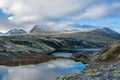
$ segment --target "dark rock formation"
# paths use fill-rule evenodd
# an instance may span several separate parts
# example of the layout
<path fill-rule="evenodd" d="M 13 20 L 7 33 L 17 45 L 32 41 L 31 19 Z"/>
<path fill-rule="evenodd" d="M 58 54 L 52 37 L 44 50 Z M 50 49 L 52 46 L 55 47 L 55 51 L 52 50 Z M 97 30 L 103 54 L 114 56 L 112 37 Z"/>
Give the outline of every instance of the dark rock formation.
<path fill-rule="evenodd" d="M 98 51 L 94 52 L 92 51 L 90 52 L 85 52 L 73 53 L 72 58 L 78 59 L 79 60 L 83 63 L 88 64 L 91 62 L 91 56 L 97 52 Z"/>
<path fill-rule="evenodd" d="M 88 64 L 88 57 L 86 55 L 82 54 L 77 54 L 71 57 L 79 60 L 81 61 L 81 62 L 86 64 L 87 62 Z"/>

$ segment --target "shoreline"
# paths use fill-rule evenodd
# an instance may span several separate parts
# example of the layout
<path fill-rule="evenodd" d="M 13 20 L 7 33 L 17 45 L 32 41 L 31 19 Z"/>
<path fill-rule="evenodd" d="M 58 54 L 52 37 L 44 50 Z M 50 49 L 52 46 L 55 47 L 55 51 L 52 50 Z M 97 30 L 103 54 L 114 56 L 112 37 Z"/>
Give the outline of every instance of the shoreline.
<path fill-rule="evenodd" d="M 46 55 L 42 54 L 38 54 L 36 53 L 34 54 L 30 55 L 32 56 L 28 55 L 29 56 L 25 55 L 19 55 L 21 54 L 17 55 L 19 54 L 13 54 L 17 56 L 16 60 L 15 62 L 15 58 L 8 59 L 0 58 L 0 67 L 1 65 L 10 66 L 15 66 L 26 65 L 33 64 L 37 64 L 50 61 L 51 60 L 58 59 L 53 56 Z M 23 56 L 27 58 L 22 58 Z M 18 58 L 20 59 L 17 59 Z"/>
<path fill-rule="evenodd" d="M 10 59 L 6 58 L 7 59 L 3 58 L 0 57 L 0 66 L 19 66 L 24 65 L 37 64 L 47 62 L 51 60 L 60 59 L 66 59 L 73 60 L 77 62 L 82 62 L 84 64 L 88 63 L 87 62 L 87 60 L 85 60 L 82 58 L 78 59 L 71 57 L 58 57 L 50 55 L 40 54 L 36 53 L 32 54 L 27 55 L 29 54 L 15 54 L 15 53 L 11 55 L 14 56 L 12 55 L 16 56 L 16 60 L 15 62 L 15 58 L 8 58 Z"/>

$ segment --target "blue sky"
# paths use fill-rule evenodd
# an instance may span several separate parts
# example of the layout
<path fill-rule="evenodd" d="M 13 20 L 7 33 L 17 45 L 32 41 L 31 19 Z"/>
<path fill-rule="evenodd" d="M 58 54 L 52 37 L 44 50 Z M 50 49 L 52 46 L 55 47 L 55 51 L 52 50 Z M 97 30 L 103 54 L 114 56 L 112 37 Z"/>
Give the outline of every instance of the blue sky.
<path fill-rule="evenodd" d="M 2 16 L 6 16 L 5 15 L 0 8 L 0 14 L 1 18 Z"/>
<path fill-rule="evenodd" d="M 30 30 L 34 25 L 39 24 L 54 24 L 61 25 L 61 21 L 63 25 L 64 24 L 69 23 L 75 24 L 73 23 L 83 25 L 89 25 L 101 27 L 108 27 L 117 31 L 120 31 L 119 28 L 120 30 L 120 0 L 83 0 L 56 0 L 49 0 L 39 1 L 39 3 L 38 4 L 38 0 L 15 0 L 17 1 L 11 0 L 1 0 L 0 3 L 0 31 L 3 32 L 4 32 L 10 29 L 17 28 L 21 28 L 26 30 Z"/>

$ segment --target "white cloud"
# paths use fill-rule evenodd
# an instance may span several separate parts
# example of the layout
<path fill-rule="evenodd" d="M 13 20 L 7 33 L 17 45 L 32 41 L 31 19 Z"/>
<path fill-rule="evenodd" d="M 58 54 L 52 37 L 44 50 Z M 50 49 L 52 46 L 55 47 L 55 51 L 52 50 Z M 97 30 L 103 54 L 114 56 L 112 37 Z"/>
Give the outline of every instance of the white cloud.
<path fill-rule="evenodd" d="M 8 17 L 9 21 L 5 20 L 7 21 L 6 24 L 1 24 L 4 26 L 6 26 L 7 23 L 9 25 L 13 25 L 15 26 L 20 24 L 23 28 L 24 27 L 37 24 L 45 24 L 45 23 L 50 21 L 50 22 L 55 20 L 55 21 L 59 19 L 71 19 L 78 20 L 82 18 L 82 19 L 86 18 L 90 18 L 94 19 L 103 17 L 120 16 L 120 3 L 119 1 L 117 2 L 108 3 L 107 1 L 103 0 L 97 1 L 99 0 L 38 0 L 40 1 L 36 0 L 0 0 L 0 9 L 6 14 L 10 14 L 14 15 L 12 17 Z M 5 28 L 10 28 L 8 27 L 7 27 Z M 28 30 L 28 27 L 27 28 Z"/>
<path fill-rule="evenodd" d="M 120 3 L 113 3 L 111 4 L 106 4 L 94 5 L 87 9 L 86 10 L 80 17 L 81 18 L 99 18 L 113 16 L 120 16 Z"/>
<path fill-rule="evenodd" d="M 1 5 L 0 3 L 1 6 L 0 6 L 4 12 L 8 14 L 12 13 L 14 15 L 15 19 L 16 22 L 16 20 L 21 22 L 34 20 L 32 21 L 37 20 L 43 20 L 49 18 L 58 18 L 58 17 L 60 18 L 64 16 L 69 15 L 71 13 L 76 11 L 80 8 L 84 6 L 84 3 L 85 5 L 87 1 L 90 2 L 87 0 L 83 0 L 85 1 L 79 0 L 50 0 L 52 1 L 48 0 L 40 1 L 36 0 L 32 1 L 34 0 L 17 0 L 15 1 L 11 0 L 7 1 L 9 0 L 5 0 L 1 1 Z"/>
<path fill-rule="evenodd" d="M 100 6 L 95 5 L 87 9 L 86 10 L 80 17 L 81 18 L 100 18 L 107 14 L 107 8 L 106 7 L 108 6 L 104 5 L 100 5 Z"/>
<path fill-rule="evenodd" d="M 51 27 L 53 31 L 62 32 L 68 32 L 66 33 L 71 32 L 77 32 L 84 31 L 88 31 L 92 30 L 96 28 L 95 26 L 90 26 L 88 29 L 88 25 L 81 25 L 74 22 L 58 22 L 60 23 L 56 22 L 50 22 L 46 24 L 49 25 L 50 29 Z M 48 29 L 49 29 L 47 25 L 47 28 L 44 27 L 46 31 Z M 48 30 L 48 31 L 49 31 L 50 30 Z"/>
<path fill-rule="evenodd" d="M 13 20 L 14 18 L 15 17 L 12 16 L 8 17 L 8 20 Z"/>

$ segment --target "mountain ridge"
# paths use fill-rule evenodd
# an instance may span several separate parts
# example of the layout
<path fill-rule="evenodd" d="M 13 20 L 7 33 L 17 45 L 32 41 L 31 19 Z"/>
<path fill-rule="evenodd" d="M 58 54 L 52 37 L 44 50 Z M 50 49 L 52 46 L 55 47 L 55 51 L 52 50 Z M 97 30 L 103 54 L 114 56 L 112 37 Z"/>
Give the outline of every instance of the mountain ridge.
<path fill-rule="evenodd" d="M 28 33 L 24 30 L 22 29 L 12 29 L 7 32 L 5 33 L 0 32 L 0 36 L 5 36 L 18 35 L 23 35 Z"/>
<path fill-rule="evenodd" d="M 60 33 L 73 32 L 78 32 L 91 30 L 95 28 L 95 27 L 87 25 L 69 25 L 65 26 L 53 25 L 37 25 L 33 26 L 33 27 L 30 31 L 30 33 L 39 33 L 37 34 L 42 33 Z"/>

